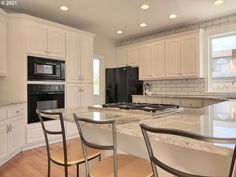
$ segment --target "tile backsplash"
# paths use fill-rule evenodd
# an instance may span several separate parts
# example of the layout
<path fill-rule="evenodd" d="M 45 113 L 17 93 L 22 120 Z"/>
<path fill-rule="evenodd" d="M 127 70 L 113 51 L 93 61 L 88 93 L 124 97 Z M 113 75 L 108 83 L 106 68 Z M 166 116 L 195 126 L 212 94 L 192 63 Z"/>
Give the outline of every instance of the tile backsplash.
<path fill-rule="evenodd" d="M 173 80 L 153 81 L 145 81 L 144 84 L 148 82 L 151 86 L 151 91 L 155 94 L 175 95 L 192 95 L 196 96 L 200 95 L 215 96 L 236 96 L 236 92 L 234 93 L 226 93 L 219 93 L 207 92 L 207 86 L 205 82 L 205 79 L 183 79 L 179 80 Z"/>

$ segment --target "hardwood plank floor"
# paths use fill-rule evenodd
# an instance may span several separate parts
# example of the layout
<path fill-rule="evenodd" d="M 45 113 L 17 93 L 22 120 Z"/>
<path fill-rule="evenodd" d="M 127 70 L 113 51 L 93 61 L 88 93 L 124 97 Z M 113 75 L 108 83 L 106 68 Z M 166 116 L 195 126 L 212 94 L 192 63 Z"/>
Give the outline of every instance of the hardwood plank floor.
<path fill-rule="evenodd" d="M 19 154 L 15 157 L 0 167 L 0 177 L 47 177 L 47 160 L 46 147 L 44 146 L 45 147 L 41 147 L 26 151 L 23 152 Z M 53 163 L 51 163 L 52 167 L 51 172 L 51 177 L 64 177 L 64 168 Z M 69 177 L 76 177 L 76 166 L 71 166 L 73 167 L 69 167 Z M 83 176 L 84 170 L 84 165 L 80 165 L 80 176 Z M 61 146 L 59 144 L 56 144 L 52 145 L 52 151 L 57 149 Z M 72 141 L 74 140 L 69 140 Z"/>

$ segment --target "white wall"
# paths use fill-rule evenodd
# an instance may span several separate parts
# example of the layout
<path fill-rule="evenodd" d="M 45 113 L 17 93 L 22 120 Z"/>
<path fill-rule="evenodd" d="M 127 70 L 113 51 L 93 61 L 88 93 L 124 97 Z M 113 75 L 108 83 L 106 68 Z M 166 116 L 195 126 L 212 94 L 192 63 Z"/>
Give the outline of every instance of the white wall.
<path fill-rule="evenodd" d="M 115 40 L 104 37 L 105 36 L 96 35 L 95 39 L 94 40 L 94 53 L 98 55 L 104 56 L 104 60 L 105 68 L 110 68 L 115 67 L 115 64 L 116 48 L 114 47 L 118 46 L 118 42 L 115 41 Z"/>

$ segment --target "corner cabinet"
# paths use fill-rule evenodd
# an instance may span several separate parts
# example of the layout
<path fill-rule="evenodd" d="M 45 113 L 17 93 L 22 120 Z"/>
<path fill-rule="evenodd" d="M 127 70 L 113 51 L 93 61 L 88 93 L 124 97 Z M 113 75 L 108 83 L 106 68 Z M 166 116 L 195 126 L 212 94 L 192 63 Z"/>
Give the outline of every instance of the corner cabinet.
<path fill-rule="evenodd" d="M 67 64 L 66 71 L 67 82 L 72 83 L 81 83 L 79 82 L 86 83 L 92 83 L 93 75 L 93 62 L 92 64 L 93 58 L 93 37 L 91 36 L 86 36 L 78 34 L 79 33 L 68 32 L 66 35 L 66 44 L 67 48 L 66 59 L 66 66 Z"/>
<path fill-rule="evenodd" d="M 134 46 L 125 47 L 121 47 L 117 48 L 116 53 L 116 66 L 119 67 L 123 67 L 127 66 L 138 67 L 140 63 L 140 49 L 138 45 L 134 45 Z"/>
<path fill-rule="evenodd" d="M 6 18 L 4 14 L 4 12 L 0 11 L 0 76 L 6 76 L 7 72 L 7 22 Z"/>
<path fill-rule="evenodd" d="M 0 137 L 1 141 L 0 152 L 0 166 L 20 152 L 25 143 L 25 129 L 26 123 L 25 124 L 26 117 L 25 119 L 26 114 L 25 113 L 26 108 L 25 104 L 16 104 L 16 105 L 0 107 Z"/>
<path fill-rule="evenodd" d="M 159 41 L 143 45 L 140 48 L 140 60 L 139 75 L 139 79 L 142 80 L 147 80 L 164 78 L 165 76 L 165 41 L 163 40 Z"/>
<path fill-rule="evenodd" d="M 54 28 L 43 24 L 30 21 L 26 21 L 26 36 L 27 44 L 26 49 L 27 47 L 27 53 L 30 54 L 44 56 L 52 57 L 61 59 L 65 58 L 65 31 L 60 29 Z"/>

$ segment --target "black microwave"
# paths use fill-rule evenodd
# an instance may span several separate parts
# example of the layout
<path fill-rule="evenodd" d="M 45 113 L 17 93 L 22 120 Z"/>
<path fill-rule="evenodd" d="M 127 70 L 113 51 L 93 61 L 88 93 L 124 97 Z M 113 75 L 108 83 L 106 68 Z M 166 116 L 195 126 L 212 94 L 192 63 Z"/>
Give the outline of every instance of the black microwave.
<path fill-rule="evenodd" d="M 46 80 L 52 80 L 65 81 L 65 63 L 64 61 L 51 59 L 38 57 L 32 56 L 28 56 L 28 81 L 34 81 L 41 80 L 39 81 Z"/>

